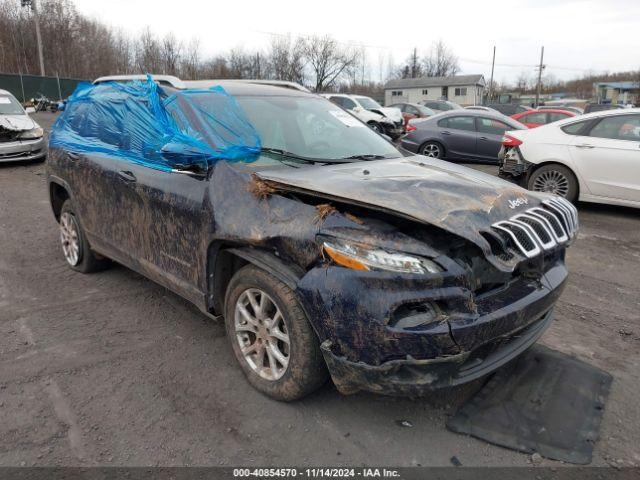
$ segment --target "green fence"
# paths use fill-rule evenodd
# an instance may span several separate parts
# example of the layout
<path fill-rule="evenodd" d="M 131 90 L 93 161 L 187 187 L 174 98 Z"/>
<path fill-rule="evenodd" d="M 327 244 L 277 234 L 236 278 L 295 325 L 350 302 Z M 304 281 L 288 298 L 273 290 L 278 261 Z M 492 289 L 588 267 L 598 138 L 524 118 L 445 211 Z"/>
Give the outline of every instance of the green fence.
<path fill-rule="evenodd" d="M 33 75 L 7 74 L 0 73 L 0 89 L 9 90 L 20 102 L 25 102 L 42 94 L 52 100 L 57 100 L 66 98 L 74 91 L 78 83 L 85 80 L 65 78 L 51 77 L 45 77 Z"/>

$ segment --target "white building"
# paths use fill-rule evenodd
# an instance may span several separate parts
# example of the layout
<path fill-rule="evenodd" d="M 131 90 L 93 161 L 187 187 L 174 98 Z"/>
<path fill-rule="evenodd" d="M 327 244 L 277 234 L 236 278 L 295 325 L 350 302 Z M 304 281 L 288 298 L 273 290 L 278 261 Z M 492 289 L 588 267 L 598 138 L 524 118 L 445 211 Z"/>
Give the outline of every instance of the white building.
<path fill-rule="evenodd" d="M 416 103 L 426 100 L 449 100 L 464 106 L 481 104 L 485 85 L 484 75 L 478 74 L 476 75 L 461 75 L 446 77 L 425 77 L 389 80 L 385 85 L 385 105 L 401 102 Z"/>

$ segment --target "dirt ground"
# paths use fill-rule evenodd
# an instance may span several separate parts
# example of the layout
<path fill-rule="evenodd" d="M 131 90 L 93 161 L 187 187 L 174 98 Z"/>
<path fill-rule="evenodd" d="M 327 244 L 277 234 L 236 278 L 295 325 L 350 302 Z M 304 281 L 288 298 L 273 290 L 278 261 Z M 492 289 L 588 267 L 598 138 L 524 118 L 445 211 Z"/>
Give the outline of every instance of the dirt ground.
<path fill-rule="evenodd" d="M 469 391 L 435 395 L 430 399 L 398 399 L 366 394 L 343 397 L 330 384 L 305 400 L 289 404 L 274 402 L 250 388 L 235 362 L 222 324 L 207 319 L 181 298 L 125 268 L 117 266 L 99 274 L 83 275 L 67 269 L 59 247 L 57 227 L 48 205 L 43 164 L 0 165 L 0 423 L 0 465 L 337 465 L 448 466 L 454 455 L 464 466 L 528 466 L 531 457 L 446 431 L 445 419 Z M 636 210 L 580 204 L 581 232 L 568 257 L 571 280 L 557 308 L 557 319 L 541 341 L 555 349 L 577 357 L 611 373 L 614 379 L 592 465 L 640 465 L 640 212 Z M 38 121 L 48 128 L 53 114 L 39 114 Z M 561 466 L 560 462 L 542 460 L 542 465 Z M 407 419 L 412 427 L 400 426 Z"/>

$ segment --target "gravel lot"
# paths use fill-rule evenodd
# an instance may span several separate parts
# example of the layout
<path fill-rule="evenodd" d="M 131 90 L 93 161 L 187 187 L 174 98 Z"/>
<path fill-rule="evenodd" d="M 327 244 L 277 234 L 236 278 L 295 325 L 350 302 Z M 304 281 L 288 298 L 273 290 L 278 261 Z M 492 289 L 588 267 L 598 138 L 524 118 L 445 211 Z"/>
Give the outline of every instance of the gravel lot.
<path fill-rule="evenodd" d="M 446 417 L 471 389 L 437 395 L 429 399 L 396 399 L 368 394 L 343 397 L 330 385 L 303 401 L 286 405 L 270 400 L 251 388 L 236 365 L 221 324 L 207 319 L 182 299 L 120 265 L 98 274 L 83 275 L 67 269 L 58 244 L 57 226 L 48 205 L 43 164 L 0 165 L 0 419 L 0 465 L 342 465 L 447 466 L 454 455 L 464 465 L 529 465 L 530 457 L 449 432 L 443 427 Z M 638 210 L 582 204 L 580 210 L 582 227 L 579 238 L 567 256 L 572 278 L 557 308 L 557 320 L 541 342 L 611 372 L 614 380 L 594 458 L 594 465 L 640 465 L 640 218 Z M 48 128 L 54 115 L 39 114 L 37 120 Z M 410 420 L 412 428 L 400 426 L 398 420 Z M 545 459 L 541 465 L 561 465 Z"/>

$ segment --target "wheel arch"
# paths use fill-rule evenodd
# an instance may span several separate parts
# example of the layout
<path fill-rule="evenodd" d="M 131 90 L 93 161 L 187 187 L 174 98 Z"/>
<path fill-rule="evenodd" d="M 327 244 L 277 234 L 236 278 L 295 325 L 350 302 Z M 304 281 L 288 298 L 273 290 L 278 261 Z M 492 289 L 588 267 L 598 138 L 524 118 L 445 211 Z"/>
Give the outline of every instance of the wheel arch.
<path fill-rule="evenodd" d="M 62 207 L 65 201 L 72 198 L 71 192 L 68 186 L 64 181 L 57 179 L 51 179 L 49 182 L 49 198 L 51 207 L 56 221 L 59 221 Z"/>
<path fill-rule="evenodd" d="M 224 311 L 224 299 L 230 280 L 238 270 L 248 264 L 254 265 L 272 275 L 293 290 L 297 288 L 298 281 L 304 274 L 301 268 L 286 263 L 268 250 L 248 246 L 222 242 L 213 242 L 209 247 L 207 257 L 207 297 L 208 309 L 217 315 L 222 315 Z"/>
<path fill-rule="evenodd" d="M 527 175 L 526 182 L 527 187 L 530 179 L 534 172 L 538 170 L 544 166 L 552 165 L 556 165 L 561 166 L 569 170 L 576 180 L 577 186 L 577 198 L 578 200 L 583 189 L 582 178 L 578 175 L 573 167 L 565 162 L 560 161 L 551 159 L 552 160 L 546 160 L 540 163 L 535 164 L 531 164 L 532 166 Z"/>

